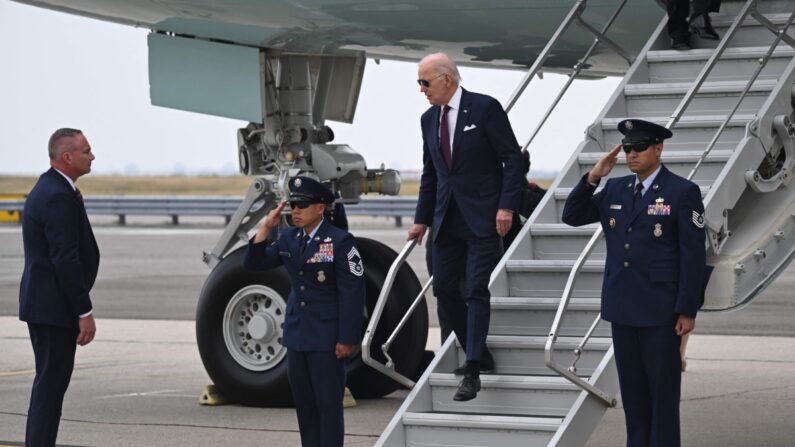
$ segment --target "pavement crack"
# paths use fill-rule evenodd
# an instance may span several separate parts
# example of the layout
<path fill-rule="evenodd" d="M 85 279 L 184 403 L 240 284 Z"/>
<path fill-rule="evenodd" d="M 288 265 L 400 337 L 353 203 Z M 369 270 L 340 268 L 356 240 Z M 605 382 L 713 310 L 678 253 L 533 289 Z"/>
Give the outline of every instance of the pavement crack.
<path fill-rule="evenodd" d="M 157 427 L 192 428 L 218 430 L 230 430 L 244 432 L 279 433 L 301 433 L 296 429 L 280 429 L 258 428 L 235 427 L 227 426 L 211 426 L 195 424 L 177 423 L 132 422 L 116 422 L 91 420 L 62 417 L 61 422 L 68 422 L 94 425 L 115 426 L 150 427 Z M 375 434 L 371 434 L 349 433 L 345 432 L 345 437 L 351 437 L 376 439 L 381 435 Z M 27 413 L 16 412 L 0 411 L 1 415 L 27 417 Z"/>
<path fill-rule="evenodd" d="M 749 394 L 757 393 L 762 392 L 782 390 L 788 390 L 795 389 L 795 386 L 778 386 L 774 387 L 770 387 L 746 390 L 719 394 L 685 399 L 682 399 L 682 402 L 689 402 L 709 400 L 727 397 L 737 397 Z"/>

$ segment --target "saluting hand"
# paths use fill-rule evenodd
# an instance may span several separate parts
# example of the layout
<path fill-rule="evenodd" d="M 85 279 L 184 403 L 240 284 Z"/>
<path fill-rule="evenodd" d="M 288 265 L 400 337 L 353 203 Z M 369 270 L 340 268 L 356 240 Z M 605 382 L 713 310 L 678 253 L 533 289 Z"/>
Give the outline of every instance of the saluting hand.
<path fill-rule="evenodd" d="M 266 240 L 269 232 L 273 229 L 278 227 L 281 220 L 283 210 L 287 203 L 286 201 L 282 200 L 279 205 L 270 211 L 263 221 L 263 225 L 260 227 L 255 236 L 254 243 L 258 243 Z"/>
<path fill-rule="evenodd" d="M 76 341 L 79 346 L 84 346 L 90 343 L 94 338 L 96 331 L 95 321 L 92 315 L 87 316 L 79 319 L 79 333 Z"/>
<path fill-rule="evenodd" d="M 346 358 L 350 356 L 354 351 L 355 345 L 339 343 L 337 343 L 335 349 L 335 354 L 338 359 Z"/>
<path fill-rule="evenodd" d="M 600 179 L 609 174 L 617 162 L 619 153 L 621 149 L 621 144 L 617 144 L 597 162 L 595 166 L 588 172 L 588 182 L 595 183 Z"/>

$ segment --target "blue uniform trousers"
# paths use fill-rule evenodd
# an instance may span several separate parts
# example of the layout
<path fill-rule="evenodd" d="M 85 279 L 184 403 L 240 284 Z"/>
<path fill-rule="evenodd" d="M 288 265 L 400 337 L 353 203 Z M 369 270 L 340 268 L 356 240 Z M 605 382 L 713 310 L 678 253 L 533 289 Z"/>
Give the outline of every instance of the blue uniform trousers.
<path fill-rule="evenodd" d="M 298 420 L 302 447 L 342 447 L 344 438 L 343 396 L 346 378 L 345 359 L 337 359 L 334 351 L 296 351 L 288 348 L 287 358 L 288 364 L 288 376 Z"/>
<path fill-rule="evenodd" d="M 28 327 L 35 358 L 35 366 L 36 372 L 32 389 L 27 421 L 25 446 L 33 447 L 46 447 L 55 446 L 62 409 L 63 400 L 73 372 L 78 330 L 47 325 L 28 323 Z"/>
<path fill-rule="evenodd" d="M 490 293 L 488 288 L 490 276 L 500 256 L 501 248 L 495 220 L 495 231 L 492 237 L 478 238 L 471 230 L 454 200 L 451 199 L 442 225 L 433 246 L 433 257 L 434 293 L 443 309 L 459 341 L 465 349 L 467 360 L 479 361 L 485 349 L 490 317 Z M 461 297 L 460 279 L 465 277 L 465 297 Z"/>
<path fill-rule="evenodd" d="M 612 335 L 627 429 L 627 447 L 680 447 L 680 419 L 679 414 L 681 371 L 680 344 L 682 339 L 676 334 L 673 321 L 671 325 L 644 327 L 635 327 L 612 323 Z"/>

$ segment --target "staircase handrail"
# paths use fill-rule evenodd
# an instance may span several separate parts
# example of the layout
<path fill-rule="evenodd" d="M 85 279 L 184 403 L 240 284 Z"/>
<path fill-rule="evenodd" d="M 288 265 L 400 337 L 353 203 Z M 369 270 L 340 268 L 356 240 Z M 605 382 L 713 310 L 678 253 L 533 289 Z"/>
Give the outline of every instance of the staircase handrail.
<path fill-rule="evenodd" d="M 571 24 L 575 22 L 591 33 L 595 36 L 595 40 L 588 52 L 588 57 L 597 43 L 601 41 L 623 58 L 631 65 L 632 59 L 626 51 L 617 44 L 604 35 L 622 9 L 627 0 L 623 0 L 606 25 L 600 32 L 582 19 L 581 15 L 586 7 L 587 0 L 577 0 L 565 17 L 523 78 L 508 100 L 505 107 L 506 113 L 510 112 L 526 88 L 532 80 L 539 72 L 550 55 L 552 49 L 558 42 L 562 36 L 567 30 Z M 586 59 L 582 59 L 575 67 L 583 63 Z M 569 89 L 567 85 L 564 89 Z"/>
<path fill-rule="evenodd" d="M 391 345 L 399 332 L 405 325 L 420 303 L 433 280 L 432 275 L 428 280 L 387 340 L 381 347 L 381 352 L 387 360 L 384 364 L 370 355 L 370 349 L 375 333 L 384 310 L 396 276 L 417 243 L 416 238 L 407 242 L 392 264 L 386 276 L 377 301 L 372 313 L 362 341 L 362 360 L 369 366 L 396 381 L 411 390 L 415 385 L 414 381 L 396 371 L 394 362 L 388 352 Z"/>

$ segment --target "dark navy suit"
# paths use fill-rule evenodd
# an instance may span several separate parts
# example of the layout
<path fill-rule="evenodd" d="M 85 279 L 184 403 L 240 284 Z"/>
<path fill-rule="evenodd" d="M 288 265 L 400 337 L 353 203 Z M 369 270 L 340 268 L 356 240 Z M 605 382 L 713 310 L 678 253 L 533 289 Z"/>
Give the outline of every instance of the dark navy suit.
<path fill-rule="evenodd" d="M 434 292 L 449 319 L 460 343 L 466 348 L 467 360 L 479 360 L 484 349 L 490 314 L 488 286 L 490 275 L 501 253 L 499 236 L 496 231 L 496 217 L 498 209 L 518 210 L 522 181 L 522 160 L 518 145 L 506 114 L 498 101 L 492 97 L 463 90 L 452 143 L 452 167 L 448 168 L 440 152 L 439 133 L 441 107 L 432 106 L 422 115 L 421 122 L 423 137 L 423 169 L 414 223 L 432 226 L 429 243 L 433 243 Z M 459 284 L 460 278 L 466 278 L 466 303 L 462 300 Z"/>
<path fill-rule="evenodd" d="M 20 288 L 20 320 L 27 322 L 35 356 L 36 370 L 27 422 L 26 445 L 39 447 L 55 445 L 64 396 L 73 371 L 79 316 L 93 310 L 89 293 L 96 279 L 99 262 L 99 251 L 86 212 L 75 191 L 65 178 L 53 168 L 42 174 L 26 199 L 23 217 L 23 238 L 25 262 Z"/>
<path fill-rule="evenodd" d="M 614 348 L 627 424 L 628 446 L 649 446 L 668 447 L 680 445 L 679 412 L 681 374 L 680 339 L 674 328 L 679 315 L 694 317 L 702 304 L 705 284 L 705 236 L 701 195 L 697 185 L 670 172 L 662 165 L 651 187 L 641 198 L 638 206 L 633 205 L 635 175 L 610 179 L 599 193 L 594 194 L 596 188 L 588 183 L 586 174 L 569 195 L 563 211 L 562 220 L 569 225 L 578 226 L 600 221 L 604 230 L 607 252 L 602 294 L 602 318 L 612 323 Z"/>
<path fill-rule="evenodd" d="M 282 344 L 288 349 L 288 374 L 304 447 L 325 446 L 341 446 L 344 438 L 344 424 L 342 403 L 345 384 L 345 359 L 336 359 L 335 352 L 336 343 L 356 345 L 360 343 L 363 330 L 363 316 L 365 289 L 363 266 L 352 235 L 323 221 L 302 254 L 300 249 L 302 230 L 298 228 L 284 229 L 275 242 L 249 243 L 243 264 L 248 270 L 259 271 L 283 265 L 290 276 L 292 287 L 287 303 Z"/>

